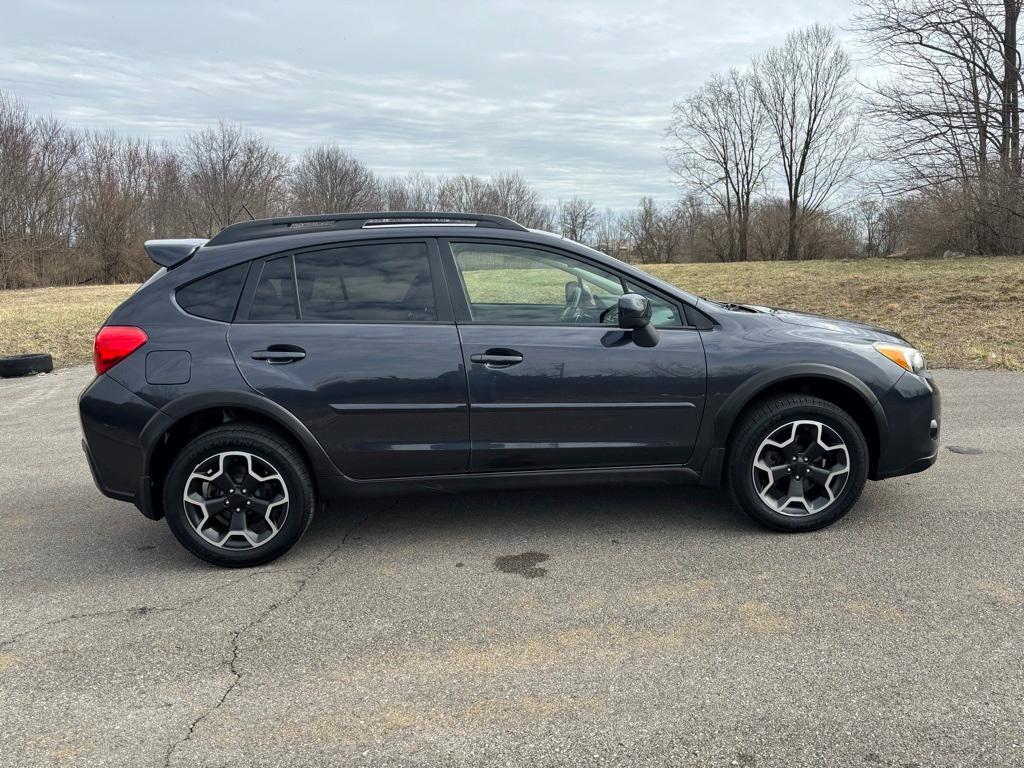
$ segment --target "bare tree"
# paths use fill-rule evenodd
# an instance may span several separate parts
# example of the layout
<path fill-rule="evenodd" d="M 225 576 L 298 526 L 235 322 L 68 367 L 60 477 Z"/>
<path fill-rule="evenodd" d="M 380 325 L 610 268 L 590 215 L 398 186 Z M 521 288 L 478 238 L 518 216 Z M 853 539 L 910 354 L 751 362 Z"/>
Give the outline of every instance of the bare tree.
<path fill-rule="evenodd" d="M 112 133 L 89 134 L 85 141 L 80 164 L 76 238 L 77 249 L 97 270 L 96 278 L 106 283 L 121 282 L 144 277 L 151 267 L 142 250 L 142 242 L 152 234 L 149 224 L 146 198 L 153 161 L 153 150 L 147 143 L 122 137 Z"/>
<path fill-rule="evenodd" d="M 669 165 L 684 185 L 712 201 L 724 217 L 727 234 L 723 260 L 744 260 L 748 259 L 751 205 L 754 194 L 763 185 L 765 173 L 774 156 L 766 131 L 768 123 L 752 75 L 732 69 L 725 76 L 715 75 L 693 96 L 675 104 L 668 134 L 672 142 L 669 149 Z"/>
<path fill-rule="evenodd" d="M 460 175 L 440 178 L 437 185 L 436 201 L 438 209 L 445 212 L 463 212 L 496 213 L 493 209 L 496 205 L 494 194 L 487 181 L 480 176 Z"/>
<path fill-rule="evenodd" d="M 186 195 L 184 173 L 181 158 L 173 146 L 163 146 L 150 148 L 148 154 L 147 188 L 145 197 L 148 223 L 148 228 L 154 237 L 161 238 L 178 237 L 196 234 L 190 225 L 186 210 Z"/>
<path fill-rule="evenodd" d="M 297 214 L 308 214 L 359 211 L 368 211 L 380 207 L 380 186 L 373 172 L 361 162 L 336 145 L 322 145 L 306 151 L 295 166 L 291 180 L 291 208 Z"/>
<path fill-rule="evenodd" d="M 623 215 L 621 222 L 623 233 L 629 239 L 630 249 L 635 260 L 641 263 L 654 263 L 661 260 L 658 238 L 658 219 L 659 213 L 656 202 L 650 197 L 645 197 L 640 200 L 638 208 Z"/>
<path fill-rule="evenodd" d="M 182 148 L 182 159 L 187 185 L 187 214 L 193 232 L 207 237 L 236 221 L 247 218 L 245 208 L 256 217 L 271 216 L 284 211 L 286 199 L 287 160 L 261 138 L 234 124 L 221 122 L 215 127 L 189 134 Z"/>
<path fill-rule="evenodd" d="M 487 212 L 506 216 L 529 228 L 548 229 L 553 228 L 553 214 L 551 209 L 544 204 L 539 194 L 519 172 L 506 172 L 494 175 L 488 185 L 491 197 Z"/>
<path fill-rule="evenodd" d="M 559 201 L 557 209 L 558 213 L 558 222 L 561 234 L 568 239 L 578 242 L 584 243 L 598 221 L 598 211 L 592 202 L 574 195 L 568 201 Z"/>
<path fill-rule="evenodd" d="M 651 197 L 644 197 L 640 201 L 638 208 L 623 215 L 621 219 L 622 234 L 628 239 L 633 258 L 641 263 L 666 263 L 684 260 L 687 243 L 686 236 L 686 208 L 677 204 L 662 210 Z"/>
<path fill-rule="evenodd" d="M 816 25 L 790 34 L 782 46 L 771 50 L 754 61 L 755 87 L 776 144 L 787 195 L 788 214 L 786 255 L 789 260 L 799 256 L 801 226 L 813 215 L 824 208 L 842 187 L 851 180 L 857 169 L 857 154 L 860 130 L 858 121 L 854 117 L 857 105 L 849 58 L 830 27 Z"/>
<path fill-rule="evenodd" d="M 57 271 L 52 262 L 66 258 L 71 244 L 75 163 L 78 150 L 77 137 L 59 122 L 48 118 L 33 118 L 21 102 L 0 91 L 0 289 L 36 284 L 45 269 L 51 276 Z"/>
<path fill-rule="evenodd" d="M 537 191 L 533 189 L 524 177 L 517 172 L 502 172 L 488 180 L 479 176 L 463 175 L 443 177 L 438 181 L 436 195 L 437 208 L 441 211 L 487 213 L 506 216 L 528 227 L 539 228 L 550 228 L 552 224 L 552 214 L 550 209 L 544 205 Z"/>
<path fill-rule="evenodd" d="M 949 205 L 952 213 L 969 213 L 969 240 L 960 247 L 988 252 L 1018 250 L 1024 243 L 1024 208 L 1021 204 L 1020 106 L 1021 76 L 1016 32 L 1021 8 L 1021 0 L 859 0 L 860 11 L 856 23 L 871 57 L 884 65 L 891 75 L 872 85 L 867 109 L 882 138 L 880 157 L 889 173 L 882 180 L 891 191 L 938 195 L 930 204 Z"/>
<path fill-rule="evenodd" d="M 861 249 L 864 256 L 871 258 L 886 256 L 900 250 L 907 238 L 907 228 L 908 210 L 916 201 L 912 196 L 892 199 L 882 198 L 862 198 L 855 203 L 851 214 L 859 231 Z"/>
<path fill-rule="evenodd" d="M 608 208 L 597 216 L 593 229 L 593 233 L 591 237 L 594 247 L 603 252 L 618 258 L 624 257 L 627 249 L 626 237 L 623 229 L 622 216 Z"/>
<path fill-rule="evenodd" d="M 436 179 L 421 172 L 414 172 L 404 176 L 392 177 L 381 183 L 381 194 L 382 202 L 387 210 L 400 211 L 429 211 L 438 208 L 438 185 Z"/>

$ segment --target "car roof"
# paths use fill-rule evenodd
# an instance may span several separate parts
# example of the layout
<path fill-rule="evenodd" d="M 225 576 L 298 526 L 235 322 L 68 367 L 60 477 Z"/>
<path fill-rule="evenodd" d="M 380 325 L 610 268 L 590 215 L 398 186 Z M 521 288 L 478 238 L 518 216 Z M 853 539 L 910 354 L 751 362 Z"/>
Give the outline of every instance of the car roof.
<path fill-rule="evenodd" d="M 374 212 L 354 214 L 335 214 L 255 220 L 231 225 L 212 238 L 195 253 L 202 263 L 213 257 L 225 266 L 245 260 L 308 247 L 343 242 L 356 243 L 396 237 L 492 240 L 548 246 L 570 252 L 618 271 L 680 299 L 696 305 L 698 298 L 650 274 L 606 254 L 557 234 L 538 229 L 529 229 L 505 217 L 484 214 L 417 212 Z"/>

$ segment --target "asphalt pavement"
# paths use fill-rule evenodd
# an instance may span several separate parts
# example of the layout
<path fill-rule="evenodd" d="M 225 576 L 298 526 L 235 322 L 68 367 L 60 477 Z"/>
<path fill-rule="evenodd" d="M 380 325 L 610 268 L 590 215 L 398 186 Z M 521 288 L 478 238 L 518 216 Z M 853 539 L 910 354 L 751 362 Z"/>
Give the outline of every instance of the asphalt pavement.
<path fill-rule="evenodd" d="M 207 566 L 183 551 L 167 529 L 95 490 L 81 451 L 75 399 L 92 372 L 74 368 L 30 379 L 0 381 L 0 766 L 602 766 L 1024 766 L 1024 374 L 939 371 L 944 400 L 944 442 L 937 466 L 922 474 L 870 484 L 850 515 L 824 531 L 799 535 L 772 534 L 746 519 L 718 492 L 691 488 L 631 487 L 362 499 L 321 514 L 296 549 L 270 566 L 240 572 Z"/>

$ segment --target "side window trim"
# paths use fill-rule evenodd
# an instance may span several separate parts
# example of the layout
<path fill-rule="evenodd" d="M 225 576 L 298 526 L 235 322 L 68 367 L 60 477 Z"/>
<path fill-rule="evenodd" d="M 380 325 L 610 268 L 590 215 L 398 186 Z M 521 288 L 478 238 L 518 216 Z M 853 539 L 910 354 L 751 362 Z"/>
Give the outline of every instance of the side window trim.
<path fill-rule="evenodd" d="M 697 330 L 696 326 L 689 324 L 689 318 L 685 312 L 685 303 L 668 296 L 644 283 L 609 266 L 592 262 L 584 256 L 552 247 L 545 243 L 534 243 L 527 241 L 466 237 L 462 238 L 439 238 L 438 242 L 445 277 L 447 281 L 457 324 L 468 324 L 506 326 L 527 325 L 535 327 L 565 327 L 564 324 L 552 323 L 490 322 L 479 322 L 472 319 L 466 287 L 456 263 L 452 243 L 467 242 L 524 248 L 547 252 L 608 273 L 618 279 L 624 292 L 628 292 L 628 282 L 632 282 L 676 309 L 683 325 L 659 327 L 659 330 L 673 331 L 680 330 Z M 579 324 L 575 327 L 609 327 L 602 324 Z"/>
<path fill-rule="evenodd" d="M 353 240 L 319 244 L 291 251 L 282 251 L 255 258 L 242 291 L 234 321 L 256 324 L 279 323 L 337 324 L 351 325 L 370 324 L 451 324 L 455 322 L 448 280 L 436 238 L 392 238 L 387 239 Z M 420 320 L 398 321 L 377 320 L 372 322 L 356 320 L 303 320 L 295 262 L 295 257 L 301 254 L 320 251 L 377 244 L 398 244 L 414 243 L 426 246 L 437 315 L 437 320 Z M 288 255 L 291 259 L 292 281 L 299 317 L 289 321 L 272 321 L 250 320 L 249 316 L 256 291 L 266 262 Z"/>
<path fill-rule="evenodd" d="M 450 239 L 444 238 L 436 239 L 441 258 L 442 266 L 456 323 L 469 324 L 473 323 L 469 304 L 469 300 L 465 285 L 456 265 Z"/>
<path fill-rule="evenodd" d="M 301 312 L 297 284 L 295 276 L 294 253 L 286 251 L 257 258 L 250 262 L 251 266 L 240 299 L 234 322 L 259 324 L 289 322 L 300 322 L 299 316 Z M 256 292 L 267 265 L 271 262 L 284 257 L 289 258 L 290 263 L 293 289 L 295 296 L 297 318 L 290 321 L 276 320 L 251 320 L 250 316 Z"/>
<path fill-rule="evenodd" d="M 250 263 L 246 281 L 243 287 L 233 323 L 244 323 L 249 322 L 249 316 L 254 296 L 265 264 L 271 257 L 260 259 L 253 259 Z M 281 256 L 286 254 L 278 253 L 273 256 Z"/>

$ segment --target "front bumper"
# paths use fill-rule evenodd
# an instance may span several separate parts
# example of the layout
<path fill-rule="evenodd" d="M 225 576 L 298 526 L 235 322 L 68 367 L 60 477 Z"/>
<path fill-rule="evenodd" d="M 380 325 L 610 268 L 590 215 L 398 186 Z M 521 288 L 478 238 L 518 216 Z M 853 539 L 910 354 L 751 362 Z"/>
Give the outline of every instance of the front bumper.
<path fill-rule="evenodd" d="M 920 376 L 906 372 L 879 402 L 887 423 L 887 433 L 882 442 L 876 468 L 871 478 L 877 480 L 924 471 L 933 465 L 937 459 L 941 426 L 941 397 L 930 371 Z"/>

